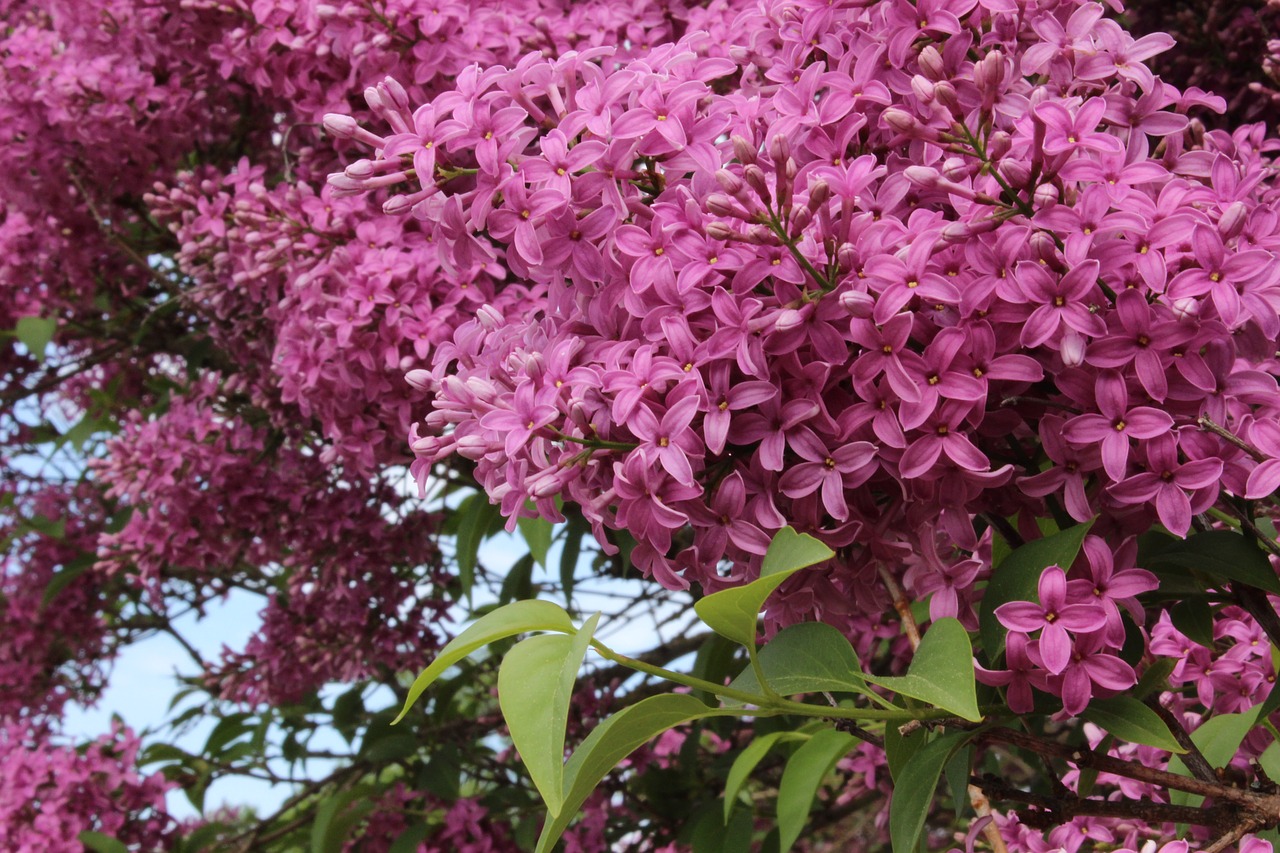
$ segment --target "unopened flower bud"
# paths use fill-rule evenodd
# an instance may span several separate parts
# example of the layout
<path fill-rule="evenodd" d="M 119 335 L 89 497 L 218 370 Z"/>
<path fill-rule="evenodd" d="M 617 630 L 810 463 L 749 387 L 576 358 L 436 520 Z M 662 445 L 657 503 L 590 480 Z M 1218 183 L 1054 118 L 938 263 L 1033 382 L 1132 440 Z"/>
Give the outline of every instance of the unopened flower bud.
<path fill-rule="evenodd" d="M 990 135 L 987 148 L 988 157 L 993 160 L 998 160 L 1008 154 L 1012 147 L 1012 137 L 1008 132 L 1001 130 L 997 130 Z"/>
<path fill-rule="evenodd" d="M 998 50 L 993 50 L 975 64 L 973 70 L 973 80 L 982 96 L 985 104 L 991 105 L 998 98 L 1005 73 L 1005 62 L 1002 53 Z"/>
<path fill-rule="evenodd" d="M 892 130 L 900 134 L 908 136 L 914 136 L 918 135 L 922 127 L 919 120 L 901 108 L 891 107 L 884 110 L 881 115 L 881 121 Z"/>
<path fill-rule="evenodd" d="M 353 137 L 359 126 L 357 121 L 351 116 L 338 113 L 328 113 L 323 118 L 323 127 L 328 134 L 338 139 L 348 139 Z"/>
<path fill-rule="evenodd" d="M 909 166 L 904 170 L 903 174 L 912 185 L 925 189 L 932 189 L 938 185 L 940 176 L 937 170 L 932 166 Z"/>
<path fill-rule="evenodd" d="M 1057 254 L 1057 249 L 1052 236 L 1042 231 L 1037 231 L 1032 234 L 1028 241 L 1029 247 L 1034 258 L 1041 263 L 1056 269 L 1061 266 Z"/>
<path fill-rule="evenodd" d="M 375 171 L 374 163 L 368 159 L 360 159 L 348 165 L 343 172 L 349 177 L 356 180 L 362 180 L 371 177 Z"/>
<path fill-rule="evenodd" d="M 713 221 L 706 224 L 704 230 L 707 236 L 714 240 L 726 241 L 731 239 L 735 236 L 735 232 L 730 226 L 725 223 L 717 221 Z"/>
<path fill-rule="evenodd" d="M 940 170 L 943 177 L 950 181 L 957 182 L 967 179 L 970 175 L 970 162 L 963 157 L 948 157 L 944 162 Z"/>
<path fill-rule="evenodd" d="M 488 331 L 492 331 L 504 322 L 504 318 L 501 312 L 491 304 L 486 303 L 476 310 L 475 316 L 480 325 Z"/>
<path fill-rule="evenodd" d="M 874 312 L 875 300 L 871 294 L 856 290 L 848 290 L 841 293 L 838 299 L 839 305 L 852 316 L 857 318 L 864 319 L 870 318 Z"/>
<path fill-rule="evenodd" d="M 791 207 L 790 228 L 792 235 L 797 235 L 802 231 L 811 223 L 813 216 L 812 211 L 806 206 L 796 204 Z"/>
<path fill-rule="evenodd" d="M 400 83 L 388 75 L 379 86 L 384 95 L 384 102 L 388 102 L 396 109 L 403 112 L 411 112 L 409 97 L 406 91 Z"/>
<path fill-rule="evenodd" d="M 474 461 L 480 461 L 490 450 L 490 444 L 482 436 L 473 434 L 459 437 L 456 442 L 456 452 L 464 458 Z"/>
<path fill-rule="evenodd" d="M 1086 342 L 1084 337 L 1075 331 L 1067 331 L 1063 336 L 1060 343 L 1060 355 L 1066 367 L 1077 367 L 1083 364 L 1086 351 Z"/>
<path fill-rule="evenodd" d="M 777 134 L 770 140 L 769 149 L 769 155 L 775 164 L 780 164 L 786 161 L 790 157 L 791 147 L 788 138 L 783 134 Z"/>
<path fill-rule="evenodd" d="M 830 185 L 823 178 L 819 178 L 809 185 L 809 192 L 808 205 L 811 210 L 816 210 L 821 207 L 827 202 L 831 195 Z"/>
<path fill-rule="evenodd" d="M 1169 304 L 1173 314 L 1177 320 L 1182 321 L 1194 319 L 1199 316 L 1201 308 L 1200 303 L 1193 297 L 1182 297 Z"/>
<path fill-rule="evenodd" d="M 725 192 L 733 196 L 739 196 L 745 187 L 742 179 L 727 169 L 720 169 L 715 174 L 716 179 Z"/>
<path fill-rule="evenodd" d="M 1243 201 L 1236 201 L 1225 210 L 1218 224 L 1218 229 L 1224 239 L 1230 239 L 1239 235 L 1243 229 L 1249 214 L 1249 210 Z"/>
<path fill-rule="evenodd" d="M 1059 191 L 1053 184 L 1042 184 L 1035 189 L 1033 196 L 1033 203 L 1036 208 L 1046 208 L 1051 207 L 1056 204 L 1059 198 Z"/>
<path fill-rule="evenodd" d="M 771 196 L 766 177 L 762 169 L 757 165 L 753 163 L 744 167 L 743 176 L 746 182 L 760 197 L 767 205 L 771 200 Z"/>
<path fill-rule="evenodd" d="M 415 201 L 412 197 L 403 194 L 391 196 L 383 203 L 382 208 L 384 214 L 391 216 L 400 216 L 409 212 L 414 205 Z"/>
<path fill-rule="evenodd" d="M 935 81 L 944 79 L 946 75 L 945 64 L 941 54 L 933 44 L 925 46 L 918 56 L 919 67 L 926 76 Z"/>
<path fill-rule="evenodd" d="M 717 216 L 741 218 L 742 212 L 733 202 L 729 196 L 723 193 L 712 193 L 706 199 L 705 206 L 708 211 Z"/>
<path fill-rule="evenodd" d="M 943 80 L 938 82 L 934 86 L 934 96 L 937 102 L 953 113 L 960 112 L 960 102 L 955 87 L 950 81 Z"/>
<path fill-rule="evenodd" d="M 912 76 L 911 83 L 912 91 L 916 98 L 923 103 L 932 103 L 935 99 L 935 84 L 920 74 Z"/>
<path fill-rule="evenodd" d="M 736 159 L 743 165 L 755 163 L 757 156 L 757 150 L 755 146 L 745 138 L 739 135 L 734 135 L 731 140 Z"/>
<path fill-rule="evenodd" d="M 998 164 L 997 171 L 1006 182 L 1015 189 L 1026 186 L 1030 179 L 1031 172 L 1029 166 L 1025 162 L 1014 160 L 1003 160 Z"/>
<path fill-rule="evenodd" d="M 405 375 L 405 381 L 412 387 L 421 391 L 431 391 L 434 384 L 433 378 L 431 373 L 424 369 L 415 369 L 408 371 Z"/>
<path fill-rule="evenodd" d="M 777 316 L 775 323 L 775 330 L 780 333 L 791 331 L 803 325 L 806 320 L 800 310 L 792 309 L 783 309 Z"/>

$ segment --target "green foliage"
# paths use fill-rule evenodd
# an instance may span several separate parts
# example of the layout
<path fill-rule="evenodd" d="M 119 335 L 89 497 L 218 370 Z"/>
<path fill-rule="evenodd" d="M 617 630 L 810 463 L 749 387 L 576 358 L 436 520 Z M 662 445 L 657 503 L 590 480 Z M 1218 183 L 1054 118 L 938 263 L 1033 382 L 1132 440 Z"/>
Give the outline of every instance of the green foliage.
<path fill-rule="evenodd" d="M 840 758 L 847 754 L 858 741 L 852 735 L 833 729 L 824 729 L 812 735 L 791 757 L 786 765 L 778 791 L 777 814 L 781 853 L 786 853 L 799 837 L 807 821 L 814 800 L 822 783 Z"/>
<path fill-rule="evenodd" d="M 982 719 L 977 703 L 975 673 L 972 650 L 968 634 L 956 619 L 944 618 L 934 623 L 922 639 L 905 676 L 887 677 L 864 676 L 867 681 L 894 691 L 900 695 L 910 697 L 951 712 L 965 719 L 976 722 Z"/>
<path fill-rule="evenodd" d="M 939 737 L 923 746 L 905 766 L 895 781 L 894 792 L 891 800 L 889 828 L 894 853 L 915 853 L 940 777 L 951 758 L 972 736 L 967 732 L 953 732 Z"/>
<path fill-rule="evenodd" d="M 1178 743 L 1165 723 L 1156 712 L 1137 699 L 1130 696 L 1121 695 L 1107 699 L 1094 699 L 1083 714 L 1084 719 L 1094 723 L 1118 738 L 1131 742 L 1154 747 L 1178 754 L 1187 752 Z"/>

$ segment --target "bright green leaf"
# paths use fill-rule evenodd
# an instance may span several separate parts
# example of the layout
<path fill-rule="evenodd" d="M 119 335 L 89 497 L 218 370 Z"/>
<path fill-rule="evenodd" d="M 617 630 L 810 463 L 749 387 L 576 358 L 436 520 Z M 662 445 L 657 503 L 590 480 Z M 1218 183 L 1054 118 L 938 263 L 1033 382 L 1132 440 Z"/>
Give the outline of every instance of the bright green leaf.
<path fill-rule="evenodd" d="M 864 676 L 866 680 L 891 690 L 900 695 L 911 697 L 975 722 L 982 719 L 977 703 L 975 672 L 969 635 L 957 619 L 945 618 L 936 621 L 925 634 L 904 677 L 886 677 Z"/>
<path fill-rule="evenodd" d="M 656 735 L 688 721 L 711 716 L 736 716 L 732 711 L 713 709 L 688 694 L 664 694 L 647 698 L 610 717 L 592 731 L 564 765 L 564 800 L 560 812 L 546 822 L 538 842 L 537 853 L 549 853 L 586 800 L 605 776 L 633 751 Z"/>
<path fill-rule="evenodd" d="M 85 830 L 78 835 L 78 839 L 87 849 L 96 853 L 128 853 L 127 846 L 118 840 L 100 832 Z"/>
<path fill-rule="evenodd" d="M 568 712 L 576 679 L 599 618 L 598 612 L 574 635 L 553 634 L 536 636 L 522 641 L 505 655 L 500 668 L 498 680 L 498 698 L 512 741 L 552 816 L 559 814 L 563 800 L 563 769 Z"/>
<path fill-rule="evenodd" d="M 788 731 L 777 731 L 753 738 L 734 761 L 727 777 L 724 795 L 724 819 L 727 824 L 739 792 L 761 760 L 778 743 L 784 743 L 804 739 L 804 735 Z"/>
<path fill-rule="evenodd" d="M 48 346 L 52 340 L 57 327 L 57 320 L 53 318 L 44 318 L 31 316 L 21 318 L 17 321 L 16 334 L 18 339 L 37 361 L 44 362 Z"/>
<path fill-rule="evenodd" d="M 741 645 L 754 647 L 755 643 L 758 615 L 769 595 L 794 573 L 829 559 L 834 553 L 819 541 L 805 534 L 798 534 L 789 528 L 783 528 L 775 537 L 765 558 L 760 578 L 744 586 L 723 590 L 700 599 L 695 605 L 696 614 L 715 632 Z"/>
<path fill-rule="evenodd" d="M 447 669 L 481 647 L 493 642 L 531 631 L 552 631 L 569 634 L 576 631 L 566 611 L 554 603 L 538 600 L 513 602 L 485 615 L 447 644 L 436 659 L 415 679 L 409 691 L 404 707 L 393 723 L 400 721 L 425 690 Z"/>
<path fill-rule="evenodd" d="M 1094 699 L 1082 714 L 1083 718 L 1094 723 L 1108 732 L 1125 741 L 1154 747 L 1174 753 L 1187 752 L 1176 741 L 1168 727 L 1158 714 L 1138 699 L 1125 695 L 1120 695 L 1109 699 Z"/>
<path fill-rule="evenodd" d="M 815 692 L 866 692 L 867 688 L 861 676 L 861 667 L 851 644 L 839 630 L 827 624 L 810 622 L 789 626 L 778 633 L 758 654 L 758 662 L 770 687 L 781 696 Z M 735 689 L 757 694 L 761 692 L 754 667 L 748 667 L 729 685 Z"/>
<path fill-rule="evenodd" d="M 1065 570 L 1073 563 L 1093 522 L 1089 521 L 1023 545 L 1014 550 L 996 566 L 983 593 L 979 609 L 979 619 L 982 647 L 992 662 L 1003 648 L 1005 632 L 993 612 L 1000 605 L 1013 601 L 1036 601 L 1038 597 L 1038 582 L 1045 568 L 1054 565 L 1061 566 Z"/>
<path fill-rule="evenodd" d="M 971 737 L 969 732 L 954 732 L 943 735 L 921 748 L 907 765 L 895 783 L 891 800 L 889 825 L 892 849 L 896 853 L 915 853 L 942 772 L 954 753 Z"/>
<path fill-rule="evenodd" d="M 1280 581 L 1267 556 L 1257 545 L 1238 532 L 1227 530 L 1211 530 L 1194 534 L 1185 540 L 1173 542 L 1152 556 L 1148 564 L 1155 570 L 1162 566 L 1172 565 L 1199 571 L 1217 580 L 1241 582 L 1280 596 Z"/>
<path fill-rule="evenodd" d="M 822 542 L 806 534 L 798 533 L 790 527 L 784 527 L 775 534 L 768 548 L 762 564 L 761 577 L 766 577 L 776 574 L 809 567 L 834 557 L 834 552 Z"/>
<path fill-rule="evenodd" d="M 848 753 L 858 741 L 853 735 L 833 729 L 826 729 L 815 734 L 792 755 L 784 770 L 778 790 L 777 805 L 777 820 L 780 838 L 780 853 L 786 853 L 799 837 L 808 819 L 812 804 L 823 781 L 839 759 Z"/>

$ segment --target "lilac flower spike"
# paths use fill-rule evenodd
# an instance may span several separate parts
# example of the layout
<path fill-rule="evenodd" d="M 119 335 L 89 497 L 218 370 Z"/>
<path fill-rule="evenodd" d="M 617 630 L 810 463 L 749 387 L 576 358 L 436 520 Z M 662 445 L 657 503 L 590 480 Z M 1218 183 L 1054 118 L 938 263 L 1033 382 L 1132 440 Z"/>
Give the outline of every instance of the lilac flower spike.
<path fill-rule="evenodd" d="M 1096 603 L 1067 604 L 1067 582 L 1064 570 L 1056 565 L 1046 568 L 1039 581 L 1038 590 L 1039 604 L 1028 602 L 1011 602 L 996 608 L 995 614 L 1001 623 L 1011 630 L 1028 634 L 1037 630 L 1041 631 L 1039 649 L 1045 668 L 1055 675 L 1062 673 L 1071 661 L 1072 641 L 1068 632 L 1089 632 L 1103 628 L 1107 619 L 1106 611 Z"/>

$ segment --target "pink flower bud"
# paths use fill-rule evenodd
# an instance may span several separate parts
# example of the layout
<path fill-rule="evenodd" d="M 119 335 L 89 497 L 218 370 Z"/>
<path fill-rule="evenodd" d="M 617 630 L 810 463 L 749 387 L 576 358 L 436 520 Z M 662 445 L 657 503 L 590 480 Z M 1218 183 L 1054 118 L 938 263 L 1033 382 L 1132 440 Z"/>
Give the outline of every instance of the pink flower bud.
<path fill-rule="evenodd" d="M 781 333 L 791 331 L 803 325 L 805 321 L 804 315 L 799 310 L 793 309 L 783 309 L 777 316 L 774 327 L 776 331 Z"/>
<path fill-rule="evenodd" d="M 905 169 L 903 173 L 907 180 L 915 186 L 925 189 L 930 189 L 936 187 L 939 181 L 939 175 L 937 170 L 931 167 L 925 166 L 910 166 Z"/>
<path fill-rule="evenodd" d="M 476 310 L 475 317 L 482 327 L 489 331 L 493 330 L 503 323 L 505 318 L 497 308 L 487 303 Z"/>
<path fill-rule="evenodd" d="M 743 165 L 755 163 L 757 156 L 757 147 L 740 135 L 734 135 L 731 140 L 736 159 Z"/>
<path fill-rule="evenodd" d="M 864 319 L 870 318 L 874 312 L 875 304 L 875 298 L 865 291 L 849 290 L 841 293 L 838 299 L 840 306 L 852 316 L 857 318 Z"/>
<path fill-rule="evenodd" d="M 415 199 L 411 196 L 403 195 L 395 195 L 387 199 L 382 205 L 382 209 L 385 214 L 391 216 L 400 216 L 409 212 L 415 203 Z"/>
<path fill-rule="evenodd" d="M 348 139 L 353 137 L 359 125 L 352 116 L 336 113 L 329 113 L 323 117 L 323 127 L 328 134 L 338 139 Z"/>
<path fill-rule="evenodd" d="M 926 104 L 931 103 L 935 100 L 935 84 L 923 76 L 918 74 L 911 79 L 911 85 L 913 93 L 917 99 Z"/>
<path fill-rule="evenodd" d="M 819 178 L 809 185 L 809 194 L 808 205 L 811 210 L 816 210 L 825 204 L 831 195 L 830 185 L 823 178 Z"/>
<path fill-rule="evenodd" d="M 770 140 L 769 149 L 769 155 L 775 164 L 779 164 L 784 162 L 790 157 L 791 147 L 788 138 L 782 134 L 777 134 Z"/>
<path fill-rule="evenodd" d="M 997 160 L 1006 156 L 1012 148 L 1012 138 L 1010 134 L 1004 131 L 997 131 L 992 133 L 988 141 L 987 153 L 990 159 Z"/>
<path fill-rule="evenodd" d="M 1020 161 L 1014 160 L 1002 160 L 996 169 L 1003 179 L 1014 188 L 1025 187 L 1030 180 L 1030 169 L 1028 165 Z"/>
<path fill-rule="evenodd" d="M 918 62 L 922 71 L 926 76 L 935 81 L 946 78 L 945 64 L 941 54 L 934 45 L 929 44 L 922 49 L 918 57 Z"/>
<path fill-rule="evenodd" d="M 951 82 L 944 80 L 935 84 L 934 89 L 934 95 L 937 102 L 953 113 L 959 112 L 961 107 L 955 87 Z"/>
<path fill-rule="evenodd" d="M 1242 231 L 1249 215 L 1249 210 L 1243 201 L 1236 201 L 1229 206 L 1223 214 L 1218 224 L 1218 228 L 1224 239 L 1230 239 L 1239 235 Z"/>
<path fill-rule="evenodd" d="M 881 121 L 892 130 L 900 134 L 908 136 L 916 136 L 922 128 L 920 122 L 913 116 L 900 108 L 891 107 L 884 110 L 881 115 Z"/>
<path fill-rule="evenodd" d="M 971 161 L 961 157 L 949 157 L 944 162 L 941 169 L 942 175 L 948 180 L 955 182 L 964 180 L 970 176 L 971 172 Z"/>
<path fill-rule="evenodd" d="M 743 190 L 745 186 L 742 179 L 727 169 L 720 169 L 715 174 L 716 179 L 725 192 L 733 196 L 739 196 Z"/>
<path fill-rule="evenodd" d="M 375 165 L 370 159 L 359 159 L 349 165 L 344 169 L 344 173 L 349 177 L 356 180 L 362 180 L 371 177 L 375 172 Z"/>
<path fill-rule="evenodd" d="M 1083 364 L 1086 350 L 1086 342 L 1084 337 L 1075 331 L 1067 331 L 1063 336 L 1060 343 L 1060 355 L 1066 367 L 1077 367 Z"/>
<path fill-rule="evenodd" d="M 771 200 L 771 196 L 766 177 L 762 169 L 757 165 L 753 163 L 745 167 L 743 171 L 743 177 L 746 182 L 760 197 L 767 205 Z"/>
<path fill-rule="evenodd" d="M 707 196 L 705 206 L 708 211 L 718 216 L 741 218 L 742 212 L 728 195 L 721 193 L 713 193 Z"/>
<path fill-rule="evenodd" d="M 1036 208 L 1046 208 L 1051 207 L 1056 204 L 1059 198 L 1059 193 L 1057 188 L 1051 184 L 1042 184 L 1035 189 L 1033 196 L 1033 203 Z"/>
<path fill-rule="evenodd" d="M 1185 321 L 1193 319 L 1199 316 L 1201 309 L 1200 303 L 1193 297 L 1185 297 L 1174 300 L 1169 306 L 1176 319 L 1180 321 Z"/>
<path fill-rule="evenodd" d="M 705 225 L 704 230 L 707 236 L 715 240 L 729 240 L 734 238 L 735 234 L 734 230 L 725 223 L 717 221 L 712 221 Z"/>

